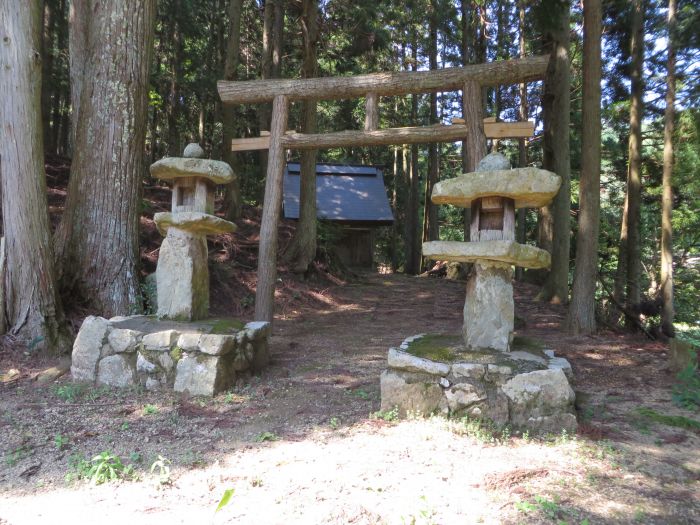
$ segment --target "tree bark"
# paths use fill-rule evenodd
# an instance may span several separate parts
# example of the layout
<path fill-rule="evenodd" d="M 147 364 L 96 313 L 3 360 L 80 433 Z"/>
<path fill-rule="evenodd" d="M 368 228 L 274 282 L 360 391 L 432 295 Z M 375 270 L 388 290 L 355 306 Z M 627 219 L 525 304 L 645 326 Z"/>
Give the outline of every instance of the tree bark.
<path fill-rule="evenodd" d="M 274 0 L 264 0 L 261 64 L 260 76 L 262 80 L 270 79 L 272 74 L 273 25 L 274 19 Z M 260 106 L 258 113 L 258 122 L 260 131 L 268 131 L 270 127 L 271 112 L 271 108 L 269 104 L 265 103 Z M 268 164 L 268 150 L 262 150 L 259 154 L 259 159 L 261 174 L 261 178 L 266 175 Z M 223 103 L 230 102 L 220 97 Z M 271 99 L 264 102 L 269 102 Z"/>
<path fill-rule="evenodd" d="M 439 181 L 439 167 L 438 144 L 434 143 L 430 143 L 428 147 L 428 171 L 425 184 L 423 233 L 422 238 L 424 242 L 439 239 L 438 211 L 438 207 L 432 203 L 431 198 L 433 186 Z M 437 70 L 437 24 L 438 8 L 436 0 L 431 0 L 429 7 L 430 12 L 429 21 L 429 70 Z M 430 93 L 429 120 L 430 124 L 437 124 L 437 93 Z"/>
<path fill-rule="evenodd" d="M 641 194 L 642 190 L 641 165 L 643 102 L 644 87 L 642 78 L 644 61 L 644 0 L 634 0 L 632 7 L 631 73 L 630 129 L 629 146 L 629 160 L 627 194 L 627 254 L 626 261 L 627 265 L 626 304 L 627 310 L 638 315 L 640 299 L 641 251 L 640 224 L 641 216 Z"/>
<path fill-rule="evenodd" d="M 406 273 L 410 275 L 415 275 L 420 272 L 421 260 L 421 248 L 420 243 L 418 213 L 419 215 L 419 179 L 420 179 L 418 167 L 418 147 L 415 143 L 410 149 L 410 160 L 408 205 L 406 215 Z M 417 37 L 414 30 L 412 37 L 412 66 L 413 71 L 417 71 Z M 411 122 L 416 123 L 418 116 L 418 96 L 414 94 L 411 98 Z"/>
<path fill-rule="evenodd" d="M 56 235 L 57 260 L 62 288 L 87 300 L 98 314 L 109 317 L 131 313 L 141 310 L 138 274 L 139 255 L 138 238 L 144 156 L 149 71 L 155 14 L 155 0 L 114 0 L 108 3 L 93 4 L 84 0 L 73 2 L 75 21 L 86 21 L 85 70 L 76 69 L 76 85 L 81 92 L 77 120 L 75 148 L 65 210 Z M 71 29 L 76 32 L 80 27 L 79 23 Z"/>
<path fill-rule="evenodd" d="M 258 264 L 258 280 L 256 289 L 255 312 L 255 320 L 272 322 L 274 314 L 274 294 L 277 272 L 278 226 L 282 206 L 283 178 L 285 159 L 285 151 L 281 140 L 287 127 L 288 115 L 288 97 L 282 95 L 274 99 L 271 126 L 271 141 L 270 145 L 268 170 L 266 179 L 264 205 L 261 225 Z"/>
<path fill-rule="evenodd" d="M 182 8 L 180 0 L 174 0 L 172 8 L 174 9 L 170 14 L 170 22 L 171 40 L 173 48 L 170 57 L 170 83 L 169 102 L 166 107 L 168 131 L 168 155 L 173 156 L 182 156 L 182 148 L 178 126 L 181 106 L 180 99 L 180 87 L 182 83 L 183 71 L 183 50 L 182 32 L 179 20 L 180 12 Z"/>
<path fill-rule="evenodd" d="M 55 148 L 52 139 L 52 105 L 51 103 L 53 98 L 58 96 L 58 91 L 52 79 L 54 58 L 54 35 L 56 31 L 56 15 L 52 1 L 43 1 L 43 24 L 42 47 L 42 87 L 41 102 L 43 137 L 44 147 L 46 152 L 55 153 Z M 54 125 L 59 124 L 54 121 Z"/>
<path fill-rule="evenodd" d="M 519 58 L 525 57 L 525 0 L 519 0 L 518 4 L 519 22 L 518 28 L 519 40 Z M 518 243 L 525 244 L 526 240 L 526 208 L 517 209 L 516 228 L 516 239 Z M 527 84 L 524 82 L 519 85 L 519 119 L 525 122 L 528 118 Z M 527 139 L 523 138 L 518 139 L 519 167 L 526 167 L 528 163 L 527 144 Z M 523 279 L 524 271 L 522 267 L 516 266 L 515 271 L 515 279 L 519 281 Z"/>
<path fill-rule="evenodd" d="M 585 0 L 583 7 L 584 24 L 583 35 L 583 78 L 581 176 L 580 175 L 578 232 L 576 242 L 576 260 L 571 302 L 569 306 L 567 321 L 567 329 L 574 334 L 590 334 L 596 331 L 595 306 L 595 292 L 597 280 L 600 194 L 601 122 L 601 64 L 602 10 L 600 0 Z"/>
<path fill-rule="evenodd" d="M 88 66 L 88 43 L 90 15 L 94 0 L 71 0 L 69 4 L 69 59 L 71 114 L 71 127 L 69 139 L 69 151 L 73 152 L 76 139 L 81 105 L 83 86 L 87 77 L 86 70 Z"/>
<path fill-rule="evenodd" d="M 40 0 L 33 0 L 25 2 L 0 2 L 0 68 L 3 72 L 0 76 L 0 123 L 4 135 L 0 143 L 0 183 L 2 194 L 3 231 L 5 238 L 4 304 L 0 305 L 5 311 L 9 332 L 21 338 L 32 352 L 38 350 L 54 353 L 68 352 L 70 348 L 61 305 L 57 295 L 48 216 L 41 121 L 41 43 L 42 13 Z"/>
<path fill-rule="evenodd" d="M 300 175 L 300 212 L 298 224 L 285 257 L 294 273 L 304 273 L 315 258 L 317 245 L 316 167 L 317 149 L 308 149 L 301 152 Z M 318 0 L 303 0 L 301 22 L 304 45 L 304 56 L 301 74 L 302 78 L 311 78 L 316 76 L 318 68 L 317 59 L 318 29 Z M 303 102 L 302 115 L 302 126 L 304 133 L 314 133 L 317 129 L 317 105 L 315 101 L 309 100 Z"/>
<path fill-rule="evenodd" d="M 553 303 L 566 303 L 568 299 L 568 284 L 570 237 L 570 163 L 569 140 L 570 106 L 569 33 L 570 6 L 568 2 L 560 2 L 552 14 L 554 26 L 549 35 L 551 42 L 551 59 L 548 68 L 543 97 L 544 129 L 543 167 L 558 174 L 562 179 L 562 185 L 548 212 L 543 213 L 542 221 L 543 225 L 542 231 L 546 236 L 551 231 L 551 249 L 552 261 L 550 271 L 538 298 Z M 548 239 L 539 246 L 545 249 L 549 248 Z"/>
<path fill-rule="evenodd" d="M 240 182 L 241 171 L 237 155 L 231 151 L 230 143 L 232 139 L 236 137 L 236 123 L 237 115 L 236 106 L 229 104 L 222 104 L 222 159 L 231 166 L 235 175 L 234 180 L 226 188 L 225 198 L 226 218 L 231 221 L 240 217 L 242 209 Z M 225 55 L 224 72 L 224 80 L 235 81 L 238 76 L 238 68 L 240 61 L 241 21 L 243 0 L 230 0 L 228 12 L 229 16 L 229 29 Z"/>
<path fill-rule="evenodd" d="M 674 322 L 673 279 L 672 211 L 673 207 L 673 198 L 672 177 L 674 162 L 673 140 L 675 112 L 676 50 L 676 0 L 669 0 L 667 21 L 668 25 L 667 80 L 666 103 L 664 118 L 664 144 L 662 184 L 663 188 L 662 205 L 661 267 L 660 277 L 661 281 L 662 307 L 661 317 L 663 333 L 670 338 L 675 336 Z"/>

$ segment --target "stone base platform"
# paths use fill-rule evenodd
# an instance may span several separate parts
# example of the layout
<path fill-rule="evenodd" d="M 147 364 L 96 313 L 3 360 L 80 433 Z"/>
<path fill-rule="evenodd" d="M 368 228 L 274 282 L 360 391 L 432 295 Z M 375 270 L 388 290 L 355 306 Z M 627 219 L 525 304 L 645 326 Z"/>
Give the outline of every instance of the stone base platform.
<path fill-rule="evenodd" d="M 233 386 L 237 380 L 246 378 L 265 367 L 269 361 L 268 342 L 271 331 L 270 324 L 265 322 L 242 323 L 228 319 L 212 319 L 189 323 L 162 320 L 149 316 L 116 317 L 109 320 L 99 317 L 90 316 L 84 320 L 73 347 L 71 372 L 74 380 L 121 387 L 140 385 L 150 390 L 171 389 L 180 392 L 188 391 L 190 395 L 214 395 Z"/>
<path fill-rule="evenodd" d="M 576 432 L 577 424 L 574 408 L 575 394 L 568 381 L 572 378 L 572 368 L 566 359 L 554 356 L 553 350 L 539 350 L 531 341 L 515 338 L 512 352 L 489 350 L 468 351 L 459 336 L 421 334 L 406 339 L 399 348 L 390 348 L 388 356 L 388 368 L 381 374 L 381 410 L 397 408 L 402 416 L 408 413 L 432 414 L 437 413 L 452 417 L 469 417 L 490 420 L 498 426 L 508 425 L 517 430 L 542 433 Z"/>

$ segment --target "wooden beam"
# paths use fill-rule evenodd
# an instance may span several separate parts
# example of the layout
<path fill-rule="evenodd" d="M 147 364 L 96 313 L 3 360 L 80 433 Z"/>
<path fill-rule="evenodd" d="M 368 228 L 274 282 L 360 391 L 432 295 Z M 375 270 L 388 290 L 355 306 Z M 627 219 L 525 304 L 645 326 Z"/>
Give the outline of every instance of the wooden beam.
<path fill-rule="evenodd" d="M 286 148 L 303 150 L 308 149 L 333 148 L 352 146 L 374 146 L 398 144 L 430 143 L 435 142 L 447 142 L 463 140 L 467 132 L 466 126 L 443 125 L 432 126 L 392 128 L 371 131 L 355 130 L 317 134 L 309 134 L 293 133 L 285 135 L 283 140 Z"/>
<path fill-rule="evenodd" d="M 550 55 L 543 55 L 464 66 L 466 67 L 412 72 L 391 72 L 343 77 L 332 77 L 301 79 L 280 79 L 241 81 L 218 81 L 217 86 L 221 101 L 225 103 L 262 103 L 271 101 L 276 95 L 286 95 L 291 100 L 304 100 L 345 99 L 362 97 L 369 93 L 374 93 L 378 96 L 387 96 L 458 90 L 468 81 L 473 81 L 482 86 L 504 85 L 544 79 Z"/>
<path fill-rule="evenodd" d="M 497 122 L 492 118 L 484 118 L 484 131 L 487 138 L 529 138 L 534 135 L 535 121 Z M 464 118 L 453 118 L 451 124 L 465 124 Z"/>
<path fill-rule="evenodd" d="M 274 311 L 274 295 L 277 270 L 278 226 L 281 213 L 283 192 L 283 176 L 285 164 L 285 150 L 283 141 L 288 119 L 288 97 L 281 95 L 274 98 L 271 125 L 270 143 L 263 210 L 260 233 L 255 310 L 255 320 L 272 322 Z"/>

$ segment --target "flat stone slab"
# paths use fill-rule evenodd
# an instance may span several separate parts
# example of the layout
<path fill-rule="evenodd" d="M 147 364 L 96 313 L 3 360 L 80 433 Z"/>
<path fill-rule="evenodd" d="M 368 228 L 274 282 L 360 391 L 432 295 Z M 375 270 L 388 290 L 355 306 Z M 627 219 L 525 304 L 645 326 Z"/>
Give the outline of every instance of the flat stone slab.
<path fill-rule="evenodd" d="M 497 240 L 468 242 L 454 241 L 432 241 L 423 243 L 423 256 L 433 259 L 460 262 L 488 262 L 503 263 L 532 269 L 549 268 L 551 264 L 551 256 L 547 251 L 528 245 L 520 244 L 514 241 Z"/>
<path fill-rule="evenodd" d="M 166 157 L 154 163 L 150 166 L 150 173 L 155 178 L 166 180 L 188 177 L 201 177 L 209 180 L 216 184 L 227 184 L 232 182 L 235 176 L 231 167 L 225 162 L 208 159 L 175 157 Z"/>
<path fill-rule="evenodd" d="M 265 367 L 269 360 L 268 342 L 270 334 L 270 324 L 262 322 L 244 324 L 231 319 L 211 319 L 190 323 L 162 320 L 147 316 L 117 317 L 110 320 L 90 316 L 83 322 L 73 349 L 71 371 L 73 379 L 120 387 L 140 385 L 150 390 L 168 388 L 178 391 L 187 391 L 192 395 L 214 395 L 233 386 L 238 380 L 248 378 L 250 374 Z"/>
<path fill-rule="evenodd" d="M 485 197 L 503 197 L 515 200 L 515 208 L 538 208 L 549 204 L 557 193 L 561 184 L 561 178 L 552 172 L 532 167 L 504 170 L 480 171 L 463 174 L 451 179 L 439 182 L 434 186 L 431 199 L 434 204 L 448 204 L 464 208 L 470 207 L 473 200 Z"/>
<path fill-rule="evenodd" d="M 154 220 L 159 232 L 165 236 L 169 228 L 174 227 L 186 232 L 196 235 L 215 235 L 232 232 L 236 230 L 236 225 L 233 223 L 209 214 L 201 212 L 180 212 L 176 213 L 166 212 L 159 212 L 154 215 Z"/>

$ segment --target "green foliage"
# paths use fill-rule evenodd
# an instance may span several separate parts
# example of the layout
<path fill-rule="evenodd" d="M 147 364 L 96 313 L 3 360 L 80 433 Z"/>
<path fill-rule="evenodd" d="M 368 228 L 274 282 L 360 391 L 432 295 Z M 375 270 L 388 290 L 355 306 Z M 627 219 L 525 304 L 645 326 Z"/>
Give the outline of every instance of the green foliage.
<path fill-rule="evenodd" d="M 506 444 L 510 441 L 512 433 L 511 428 L 507 425 L 503 426 L 499 426 L 489 419 L 483 419 L 466 416 L 459 420 L 451 429 L 459 435 L 465 436 L 484 444 L 501 445 Z"/>
<path fill-rule="evenodd" d="M 633 418 L 642 423 L 660 423 L 669 426 L 693 430 L 700 429 L 700 421 L 695 420 L 684 416 L 673 416 L 659 413 L 652 409 L 647 407 L 638 407 L 633 414 Z"/>
<path fill-rule="evenodd" d="M 4 459 L 5 463 L 8 467 L 12 467 L 16 466 L 19 462 L 28 457 L 35 451 L 32 446 L 28 444 L 23 444 L 10 451 L 5 455 Z"/>
<path fill-rule="evenodd" d="M 146 404 L 143 408 L 143 414 L 146 415 L 153 415 L 158 413 L 159 411 L 158 407 L 154 405 L 150 404 Z"/>
<path fill-rule="evenodd" d="M 136 480 L 137 476 L 132 465 L 124 465 L 121 459 L 114 454 L 108 451 L 105 451 L 95 456 L 88 462 L 82 454 L 75 454 L 70 456 L 69 461 L 69 471 L 66 475 L 66 481 L 71 481 L 81 479 L 89 479 L 94 485 L 121 480 Z"/>
<path fill-rule="evenodd" d="M 279 436 L 272 432 L 266 431 L 262 432 L 256 436 L 255 441 L 259 443 L 267 442 L 276 441 L 280 439 Z"/>
<path fill-rule="evenodd" d="M 234 488 L 230 488 L 225 490 L 216 508 L 215 512 L 219 512 L 221 510 L 230 503 L 234 494 L 235 490 Z"/>
<path fill-rule="evenodd" d="M 386 422 L 394 422 L 398 421 L 399 417 L 399 411 L 397 406 L 391 409 L 386 411 L 377 411 L 371 414 L 370 415 L 370 419 L 378 419 L 382 420 Z"/>
<path fill-rule="evenodd" d="M 84 395 L 85 389 L 84 385 L 79 384 L 67 383 L 67 384 L 55 386 L 53 390 L 55 396 L 63 401 L 72 403 L 78 400 L 83 393 Z"/>
<path fill-rule="evenodd" d="M 329 421 L 329 425 L 332 430 L 337 430 L 340 426 L 340 419 L 336 417 L 331 417 Z"/>
<path fill-rule="evenodd" d="M 65 447 L 66 447 L 69 442 L 69 439 L 65 436 L 59 433 L 56 433 L 54 437 L 54 444 L 57 450 L 61 450 Z"/>

